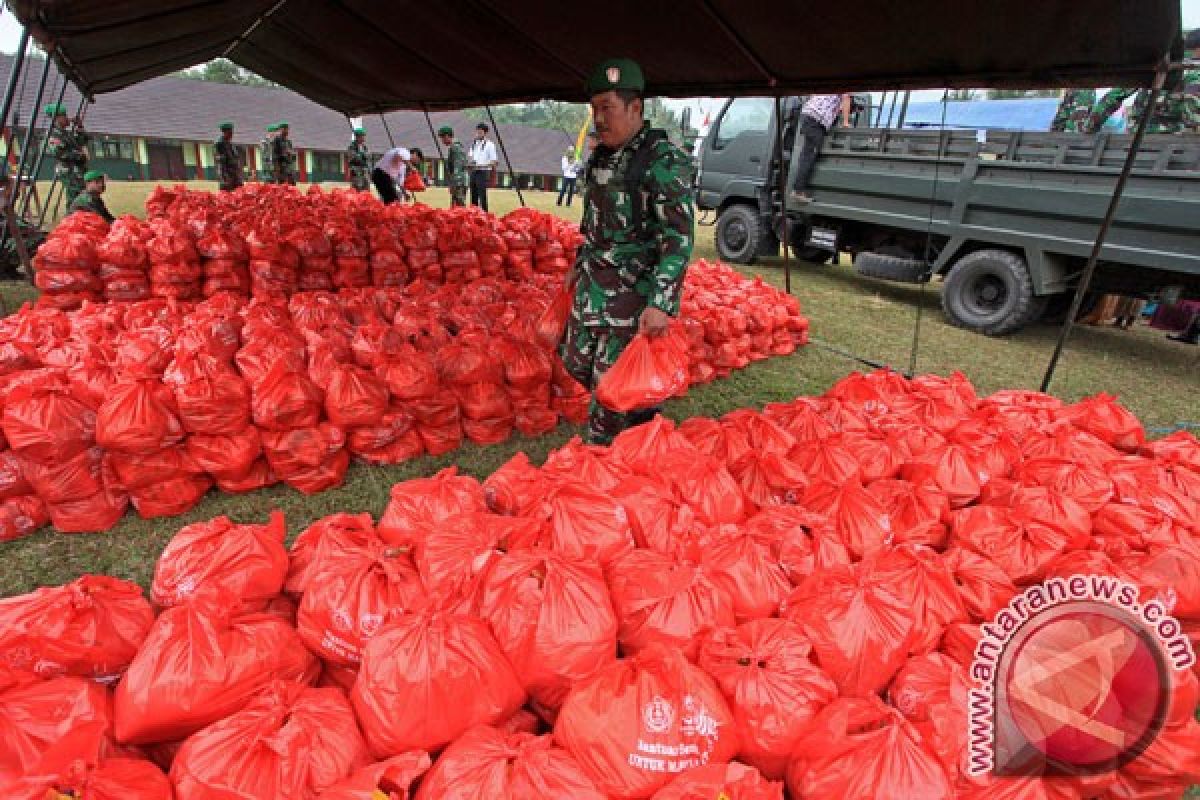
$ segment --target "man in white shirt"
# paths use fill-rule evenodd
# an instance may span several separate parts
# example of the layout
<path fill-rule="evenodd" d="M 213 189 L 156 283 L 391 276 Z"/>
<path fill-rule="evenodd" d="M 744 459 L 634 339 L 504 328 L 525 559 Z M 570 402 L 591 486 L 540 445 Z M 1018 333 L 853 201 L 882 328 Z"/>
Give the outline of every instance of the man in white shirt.
<path fill-rule="evenodd" d="M 568 147 L 562 158 L 561 164 L 563 179 L 556 205 L 562 206 L 564 195 L 566 196 L 566 206 L 570 207 L 576 189 L 578 174 L 582 166 L 581 162 L 575 157 L 575 152 L 573 148 Z"/>
<path fill-rule="evenodd" d="M 410 151 L 402 147 L 393 147 L 383 154 L 372 170 L 372 180 L 384 204 L 390 204 L 400 199 L 397 187 L 402 187 L 409 160 L 411 159 Z"/>
<path fill-rule="evenodd" d="M 468 165 L 470 172 L 470 201 L 472 205 L 488 211 L 487 192 L 497 160 L 495 144 L 487 136 L 490 127 L 484 123 L 479 123 L 476 127 L 476 136 L 468 152 Z"/>
<path fill-rule="evenodd" d="M 836 94 L 832 95 L 811 95 L 802 106 L 801 117 L 801 127 L 798 133 L 803 136 L 802 149 L 797 164 L 789 199 L 794 203 L 804 204 L 811 202 L 811 198 L 805 191 L 812 173 L 819 150 L 827 133 L 834 125 L 840 112 L 845 120 L 849 119 L 851 98 L 847 95 Z"/>

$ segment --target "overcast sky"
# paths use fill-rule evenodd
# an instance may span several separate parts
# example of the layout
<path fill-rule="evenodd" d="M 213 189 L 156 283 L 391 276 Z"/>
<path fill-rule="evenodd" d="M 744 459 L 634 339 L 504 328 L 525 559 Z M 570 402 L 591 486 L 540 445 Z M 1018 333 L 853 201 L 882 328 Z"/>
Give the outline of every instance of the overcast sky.
<path fill-rule="evenodd" d="M 0 16 L 0 52 L 14 53 L 19 42 L 20 27 L 12 14 L 6 8 Z M 693 120 L 696 125 L 703 121 L 705 112 L 714 111 L 719 108 L 721 101 L 708 98 L 698 98 L 688 101 L 670 101 L 672 106 L 678 107 L 690 104 L 693 108 Z M 1181 0 L 1181 8 L 1184 30 L 1200 26 L 1200 0 Z M 939 100 L 943 94 L 939 89 L 913 92 L 913 100 Z"/>

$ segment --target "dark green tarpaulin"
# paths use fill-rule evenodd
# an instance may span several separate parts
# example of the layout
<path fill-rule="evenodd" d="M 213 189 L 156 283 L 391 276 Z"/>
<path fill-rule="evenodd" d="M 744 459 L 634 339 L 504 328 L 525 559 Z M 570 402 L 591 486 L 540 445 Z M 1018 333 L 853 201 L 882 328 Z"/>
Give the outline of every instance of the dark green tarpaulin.
<path fill-rule="evenodd" d="M 986 2 L 955 0 L 810 0 L 608 0 L 602 3 L 571 3 L 560 0 L 443 0 L 434 3 L 393 0 L 17 0 L 10 5 L 85 93 L 97 94 L 222 56 L 333 109 L 353 114 L 390 109 L 445 109 L 546 98 L 581 100 L 584 72 L 603 57 L 625 54 L 643 63 L 650 94 L 672 96 L 762 94 L 865 89 L 979 86 L 1149 85 L 1156 67 L 1179 41 L 1179 0 L 1009 0 Z"/>

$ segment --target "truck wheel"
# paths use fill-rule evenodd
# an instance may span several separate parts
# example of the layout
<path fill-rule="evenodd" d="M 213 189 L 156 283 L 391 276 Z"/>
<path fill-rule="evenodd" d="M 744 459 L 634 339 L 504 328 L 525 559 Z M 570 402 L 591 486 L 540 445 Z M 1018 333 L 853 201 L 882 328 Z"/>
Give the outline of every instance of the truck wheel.
<path fill-rule="evenodd" d="M 905 283 L 926 283 L 929 278 L 929 267 L 923 260 L 899 257 L 872 252 L 861 252 L 855 257 L 854 264 L 857 272 L 864 276 Z"/>
<path fill-rule="evenodd" d="M 756 260 L 760 239 L 763 234 L 763 228 L 756 210 L 746 205 L 732 205 L 723 210 L 718 217 L 715 234 L 715 242 L 718 253 L 722 260 L 740 264 L 752 264 Z"/>
<path fill-rule="evenodd" d="M 1004 250 L 991 249 L 972 252 L 960 259 L 949 271 L 942 292 L 942 306 L 947 317 L 958 326 L 989 335 L 1004 335 L 1024 327 L 1042 307 L 1035 300 L 1032 281 L 1026 260 L 1015 254 Z"/>

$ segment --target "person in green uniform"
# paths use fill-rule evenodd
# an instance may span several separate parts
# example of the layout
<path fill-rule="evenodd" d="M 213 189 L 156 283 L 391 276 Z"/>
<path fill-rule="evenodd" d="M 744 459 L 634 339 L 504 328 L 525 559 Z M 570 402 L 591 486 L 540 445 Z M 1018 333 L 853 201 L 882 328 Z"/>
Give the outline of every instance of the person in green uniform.
<path fill-rule="evenodd" d="M 1066 89 L 1064 93 L 1050 128 L 1053 132 L 1089 132 L 1090 114 L 1096 102 L 1096 94 L 1094 89 Z"/>
<path fill-rule="evenodd" d="M 298 179 L 297 166 L 297 153 L 289 136 L 290 127 L 287 121 L 279 121 L 278 126 L 278 132 L 273 142 L 272 154 L 275 171 L 275 183 L 295 185 Z"/>
<path fill-rule="evenodd" d="M 53 120 L 48 135 L 48 149 L 55 161 L 55 174 L 64 187 L 64 196 L 68 204 L 83 191 L 85 182 L 84 178 L 89 157 L 87 147 L 90 137 L 83 128 L 82 122 L 78 117 L 73 121 L 69 121 L 65 107 L 61 104 L 55 103 L 46 106 L 43 110 Z"/>
<path fill-rule="evenodd" d="M 354 128 L 352 141 L 347 150 L 347 161 L 351 186 L 358 191 L 368 191 L 370 186 L 370 173 L 372 167 L 370 153 L 365 142 L 366 132 L 364 128 Z"/>
<path fill-rule="evenodd" d="M 603 61 L 591 74 L 586 84 L 599 141 L 584 172 L 582 231 L 584 242 L 566 279 L 574 293 L 573 305 L 560 350 L 567 371 L 591 391 L 638 332 L 654 337 L 665 335 L 671 318 L 679 314 L 684 277 L 692 253 L 694 230 L 691 160 L 659 130 L 652 129 L 644 119 L 644 79 L 640 66 L 632 60 L 620 58 Z M 624 429 L 651 420 L 658 408 L 622 414 L 603 407 L 593 397 L 587 434 L 590 443 L 607 444 Z"/>
<path fill-rule="evenodd" d="M 68 212 L 69 214 L 79 211 L 89 211 L 102 217 L 109 223 L 114 222 L 114 217 L 107 208 L 102 196 L 106 188 L 106 177 L 103 172 L 96 170 L 86 172 L 83 176 L 84 189 L 71 201 Z"/>
<path fill-rule="evenodd" d="M 243 156 L 240 149 L 233 143 L 234 124 L 228 121 L 223 121 L 218 125 L 221 135 L 214 144 L 214 155 L 220 191 L 232 191 L 243 185 Z"/>
<path fill-rule="evenodd" d="M 1185 70 L 1177 89 L 1168 92 L 1158 91 L 1146 131 L 1150 134 L 1163 134 L 1200 133 L 1200 69 L 1190 68 Z M 1144 112 L 1149 98 L 1149 89 L 1114 88 L 1107 92 L 1095 106 L 1090 116 L 1091 130 L 1098 130 L 1122 105 L 1131 96 L 1136 95 L 1133 107 L 1128 117 L 1127 130 L 1132 133 L 1138 120 Z M 1187 33 L 1184 40 L 1185 60 L 1192 61 L 1200 59 L 1200 27 Z"/>
<path fill-rule="evenodd" d="M 446 149 L 446 171 L 452 206 L 466 206 L 469 178 L 467 168 L 467 155 L 461 144 L 454 139 L 453 129 L 449 126 L 442 126 L 437 133 L 442 144 Z"/>
<path fill-rule="evenodd" d="M 260 144 L 260 155 L 262 171 L 261 180 L 266 183 L 275 183 L 274 150 L 273 142 L 279 125 L 272 123 L 266 127 L 266 132 Z"/>

